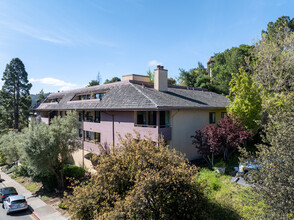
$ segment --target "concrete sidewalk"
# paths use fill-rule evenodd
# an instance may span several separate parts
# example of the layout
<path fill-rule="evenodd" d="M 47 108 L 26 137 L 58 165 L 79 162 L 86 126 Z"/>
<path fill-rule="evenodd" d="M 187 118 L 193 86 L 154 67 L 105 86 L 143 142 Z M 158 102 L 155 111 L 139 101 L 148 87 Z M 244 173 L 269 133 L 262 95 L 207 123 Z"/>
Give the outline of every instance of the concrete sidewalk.
<path fill-rule="evenodd" d="M 20 184 L 10 178 L 10 176 L 1 171 L 0 172 L 2 181 L 1 184 L 5 187 L 15 187 L 19 195 L 24 195 L 29 205 L 31 206 L 32 210 L 34 216 L 42 220 L 63 220 L 67 219 L 66 217 L 62 216 L 59 212 L 49 205 L 48 205 L 39 198 L 34 196 L 33 194 Z"/>

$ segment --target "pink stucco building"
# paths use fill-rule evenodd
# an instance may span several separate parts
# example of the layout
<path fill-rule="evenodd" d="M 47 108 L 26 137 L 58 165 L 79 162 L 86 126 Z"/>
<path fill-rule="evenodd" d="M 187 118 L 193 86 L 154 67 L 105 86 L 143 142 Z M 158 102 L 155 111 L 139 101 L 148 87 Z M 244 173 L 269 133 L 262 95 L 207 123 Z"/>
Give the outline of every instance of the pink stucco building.
<path fill-rule="evenodd" d="M 112 145 L 119 144 L 118 134 L 123 135 L 127 133 L 134 134 L 136 130 L 142 137 L 146 136 L 150 137 L 154 140 L 158 139 L 158 135 L 163 135 L 164 139 L 169 145 L 186 154 L 187 158 L 191 160 L 197 158 L 198 155 L 196 149 L 192 146 L 191 137 L 197 129 L 203 128 L 206 124 L 213 123 L 225 115 L 225 108 L 228 104 L 227 98 L 221 95 L 202 89 L 179 86 L 168 85 L 167 76 L 167 71 L 162 66 L 158 66 L 154 73 L 154 83 L 150 83 L 148 76 L 134 75 L 129 75 L 123 76 L 121 82 L 95 86 L 68 91 L 50 94 L 46 99 L 36 110 L 42 121 L 49 124 L 52 117 L 65 115 L 67 110 L 76 110 L 79 114 L 80 125 L 79 134 L 83 142 L 82 150 L 74 156 L 77 164 L 81 165 L 80 160 L 85 160 L 81 157 L 87 152 L 98 153 L 97 143 Z"/>

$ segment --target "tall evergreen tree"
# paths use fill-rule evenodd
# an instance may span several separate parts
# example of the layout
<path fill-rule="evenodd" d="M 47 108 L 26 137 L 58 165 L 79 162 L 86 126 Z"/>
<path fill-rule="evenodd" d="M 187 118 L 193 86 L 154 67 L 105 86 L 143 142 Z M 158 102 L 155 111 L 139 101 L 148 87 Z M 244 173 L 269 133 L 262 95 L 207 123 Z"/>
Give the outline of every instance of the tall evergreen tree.
<path fill-rule="evenodd" d="M 2 81 L 3 79 L 4 83 L 0 92 L 1 107 L 1 111 L 0 115 L 2 123 L 2 126 L 6 126 L 4 128 L 12 128 L 19 130 L 28 124 L 29 109 L 31 104 L 31 100 L 29 91 L 32 87 L 31 83 L 29 83 L 28 79 L 28 75 L 25 69 L 23 62 L 18 58 L 14 58 L 6 67 L 5 72 L 4 70 Z M 5 121 L 5 123 L 2 122 Z"/>
<path fill-rule="evenodd" d="M 45 95 L 43 90 L 42 88 L 39 94 L 37 102 L 39 103 L 40 102 L 44 100 L 45 99 Z"/>

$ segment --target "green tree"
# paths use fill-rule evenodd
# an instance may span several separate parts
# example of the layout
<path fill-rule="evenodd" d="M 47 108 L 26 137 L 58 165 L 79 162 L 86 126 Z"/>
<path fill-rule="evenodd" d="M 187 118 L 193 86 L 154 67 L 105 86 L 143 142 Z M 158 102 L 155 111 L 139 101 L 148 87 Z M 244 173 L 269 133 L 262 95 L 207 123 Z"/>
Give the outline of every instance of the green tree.
<path fill-rule="evenodd" d="M 99 85 L 99 81 L 97 80 L 93 80 L 89 82 L 88 87 Z"/>
<path fill-rule="evenodd" d="M 176 85 L 177 82 L 176 81 L 174 78 L 170 77 L 169 79 L 168 77 L 168 84 L 171 85 Z"/>
<path fill-rule="evenodd" d="M 11 60 L 10 64 L 7 64 L 5 71 L 4 70 L 2 81 L 3 79 L 4 83 L 0 92 L 1 110 L 1 114 L 2 120 L 6 121 L 7 129 L 12 127 L 17 130 L 18 130 L 24 127 L 28 124 L 29 111 L 31 104 L 31 100 L 29 91 L 32 86 L 28 81 L 28 75 L 22 62 L 19 58 L 15 58 Z"/>
<path fill-rule="evenodd" d="M 180 69 L 180 76 L 178 78 L 179 81 L 182 85 L 190 87 L 194 87 L 196 82 L 197 82 L 197 78 L 203 75 L 207 75 L 206 69 L 204 67 L 202 63 L 198 62 L 198 67 L 190 70 L 191 71 L 187 71 L 183 69 Z"/>
<path fill-rule="evenodd" d="M 263 140 L 263 144 L 258 145 L 257 148 L 258 149 L 256 163 L 261 165 L 260 171 L 250 171 L 248 174 L 248 178 L 253 181 L 255 191 L 266 203 L 270 208 L 271 212 L 265 212 L 271 216 L 267 216 L 271 219 L 292 219 L 294 215 L 294 172 L 293 174 L 294 160 L 293 156 L 294 154 L 293 140 L 294 136 L 294 115 L 293 108 L 294 104 L 293 99 L 289 104 L 293 111 L 280 111 L 275 114 L 270 116 L 267 124 L 264 129 L 265 134 Z"/>
<path fill-rule="evenodd" d="M 154 74 L 155 73 L 151 72 L 150 68 L 147 72 L 147 76 L 149 77 L 151 83 L 152 82 L 153 84 L 154 80 Z"/>
<path fill-rule="evenodd" d="M 227 95 L 229 94 L 229 83 L 231 80 L 231 74 L 233 73 L 237 73 L 240 67 L 245 67 L 243 68 L 247 71 L 248 67 L 247 66 L 254 60 L 252 54 L 253 46 L 243 44 L 238 47 L 233 47 L 230 49 L 225 50 L 224 52 L 215 54 L 214 59 L 214 63 L 212 67 L 213 78 L 214 80 L 213 81 L 214 85 L 218 88 L 219 92 L 224 94 Z M 245 61 L 248 60 L 249 64 Z"/>
<path fill-rule="evenodd" d="M 45 99 L 45 95 L 43 89 L 41 89 L 40 94 L 39 92 L 37 103 L 39 103 L 43 101 Z"/>
<path fill-rule="evenodd" d="M 110 80 L 106 79 L 105 83 L 103 84 L 107 84 L 116 82 L 120 82 L 122 80 L 118 77 L 114 77 Z"/>
<path fill-rule="evenodd" d="M 0 141 L 0 145 L 1 151 L 5 156 L 5 162 L 9 163 L 9 164 L 14 162 L 18 160 L 22 157 L 22 152 L 23 144 L 24 134 L 14 131 L 10 131 L 5 134 L 1 136 Z"/>
<path fill-rule="evenodd" d="M 195 219 L 203 217 L 205 206 L 203 198 L 199 192 L 200 188 L 195 184 L 194 179 L 197 172 L 196 167 L 189 165 L 184 157 L 174 150 L 170 150 L 164 143 L 162 139 L 158 142 L 154 142 L 149 139 L 142 139 L 138 136 L 134 138 L 128 134 L 125 139 L 122 139 L 119 146 L 108 151 L 101 148 L 102 153 L 99 157 L 98 164 L 95 168 L 97 172 L 92 176 L 89 182 L 74 187 L 72 195 L 67 195 L 66 205 L 69 209 L 69 213 L 75 218 L 80 219 L 183 219 Z"/>
<path fill-rule="evenodd" d="M 76 113 L 72 112 L 68 112 L 66 116 L 62 118 L 58 117 L 53 118 L 51 122 L 50 126 L 44 123 L 31 122 L 27 131 L 23 146 L 24 152 L 24 157 L 26 162 L 31 168 L 36 176 L 48 177 L 53 175 L 56 179 L 58 184 L 58 188 L 63 189 L 64 187 L 64 172 L 63 170 L 64 166 L 68 161 L 70 154 L 77 150 L 80 145 L 79 139 L 77 133 L 78 125 L 78 121 Z"/>
<path fill-rule="evenodd" d="M 264 88 L 264 92 L 271 94 L 284 92 L 285 93 L 292 92 L 294 89 L 294 32 L 293 32 L 286 28 L 283 28 L 277 35 L 275 41 L 269 40 L 265 34 L 262 38 L 256 45 L 255 53 L 258 58 L 254 67 L 255 78 L 259 84 Z"/>
<path fill-rule="evenodd" d="M 232 74 L 232 79 L 229 84 L 230 88 L 230 93 L 228 97 L 230 102 L 230 104 L 227 110 L 228 114 L 235 115 L 242 119 L 247 130 L 253 130 L 256 134 L 260 126 L 261 115 L 262 109 L 262 105 L 261 92 L 252 78 L 243 68 L 239 68 L 239 73 Z"/>
<path fill-rule="evenodd" d="M 270 22 L 268 23 L 266 31 L 262 30 L 262 34 L 266 39 L 272 41 L 276 41 L 279 37 L 280 39 L 281 31 L 283 34 L 283 29 L 285 29 L 285 28 L 292 32 L 294 31 L 294 18 L 290 19 L 290 17 L 288 16 L 281 16 L 274 22 Z"/>

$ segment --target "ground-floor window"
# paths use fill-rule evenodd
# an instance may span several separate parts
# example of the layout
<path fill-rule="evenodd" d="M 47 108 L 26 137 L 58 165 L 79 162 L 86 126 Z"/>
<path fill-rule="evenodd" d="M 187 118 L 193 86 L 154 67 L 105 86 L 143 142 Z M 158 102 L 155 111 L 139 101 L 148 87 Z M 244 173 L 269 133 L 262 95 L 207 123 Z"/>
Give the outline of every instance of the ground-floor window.
<path fill-rule="evenodd" d="M 227 114 L 226 112 L 221 112 L 221 118 L 225 118 Z"/>
<path fill-rule="evenodd" d="M 100 133 L 96 132 L 86 131 L 85 134 L 85 141 L 97 144 L 100 143 Z"/>
<path fill-rule="evenodd" d="M 215 112 L 210 112 L 209 115 L 209 122 L 210 124 L 214 124 L 216 121 Z"/>

